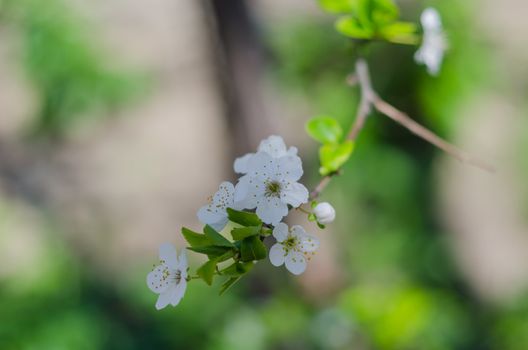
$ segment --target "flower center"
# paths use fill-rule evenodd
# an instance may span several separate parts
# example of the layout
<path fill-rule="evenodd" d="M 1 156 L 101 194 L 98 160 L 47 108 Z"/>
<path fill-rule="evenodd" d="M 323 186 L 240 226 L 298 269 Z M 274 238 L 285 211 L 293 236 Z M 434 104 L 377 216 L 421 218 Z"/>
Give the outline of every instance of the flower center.
<path fill-rule="evenodd" d="M 288 251 L 296 248 L 298 244 L 298 239 L 294 236 L 289 236 L 286 240 L 282 242 L 283 245 Z"/>
<path fill-rule="evenodd" d="M 281 189 L 281 185 L 279 182 L 275 181 L 271 181 L 266 183 L 265 196 L 268 197 L 279 197 L 280 195 Z"/>

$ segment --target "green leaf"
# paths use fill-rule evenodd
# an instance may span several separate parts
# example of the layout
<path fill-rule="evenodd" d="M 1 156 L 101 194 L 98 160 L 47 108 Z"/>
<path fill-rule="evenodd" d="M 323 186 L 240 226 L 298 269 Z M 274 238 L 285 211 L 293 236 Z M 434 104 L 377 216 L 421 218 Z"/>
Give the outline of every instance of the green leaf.
<path fill-rule="evenodd" d="M 323 144 L 330 143 L 338 143 L 343 135 L 343 131 L 340 125 L 337 120 L 331 117 L 325 116 L 320 116 L 310 119 L 306 124 L 306 130 L 309 135 L 314 139 L 319 142 Z"/>
<path fill-rule="evenodd" d="M 358 1 L 352 0 L 318 0 L 319 6 L 329 13 L 350 13 L 353 11 L 354 7 L 353 8 L 353 3 Z"/>
<path fill-rule="evenodd" d="M 325 229 L 326 226 L 325 225 L 318 222 L 317 221 L 317 226 L 321 229 Z"/>
<path fill-rule="evenodd" d="M 221 287 L 219 293 L 221 295 L 224 293 L 232 286 L 237 282 L 239 281 L 241 277 L 240 276 L 238 277 L 233 277 L 224 282 Z"/>
<path fill-rule="evenodd" d="M 213 243 L 209 238 L 202 234 L 197 233 L 188 229 L 184 227 L 182 227 L 181 232 L 184 237 L 191 247 L 197 247 L 210 245 Z"/>
<path fill-rule="evenodd" d="M 372 39 L 374 36 L 374 31 L 354 17 L 350 16 L 346 16 L 336 20 L 335 27 L 338 32 L 346 36 L 357 39 Z"/>
<path fill-rule="evenodd" d="M 262 222 L 255 213 L 251 213 L 242 211 L 238 211 L 227 207 L 227 211 L 229 220 L 235 223 L 239 224 L 243 226 L 258 226 L 262 224 Z"/>
<path fill-rule="evenodd" d="M 247 237 L 258 235 L 259 235 L 261 230 L 261 226 L 251 226 L 247 227 L 239 228 L 234 228 L 231 232 L 231 234 L 234 240 L 241 240 Z"/>
<path fill-rule="evenodd" d="M 397 20 L 399 16 L 399 10 L 397 6 L 393 0 L 368 0 L 371 4 L 371 12 L 370 16 L 375 27 L 379 28 Z"/>
<path fill-rule="evenodd" d="M 232 243 L 214 229 L 211 226 L 207 225 L 204 228 L 204 233 L 205 235 L 214 245 L 219 246 L 230 247 L 230 248 L 234 247 L 233 243 Z"/>
<path fill-rule="evenodd" d="M 419 36 L 416 34 L 417 28 L 416 24 L 411 22 L 395 22 L 380 28 L 380 35 L 387 40 L 394 43 L 401 44 L 414 45 L 418 44 L 419 40 Z"/>
<path fill-rule="evenodd" d="M 244 263 L 238 262 L 234 262 L 234 263 L 230 265 L 224 269 L 219 272 L 222 273 L 220 274 L 234 277 L 243 275 L 250 271 L 253 268 L 254 264 L 253 262 L 248 262 Z"/>
<path fill-rule="evenodd" d="M 308 221 L 313 222 L 317 220 L 315 215 L 314 213 L 310 213 L 308 216 Z"/>
<path fill-rule="evenodd" d="M 347 140 L 340 144 L 327 144 L 320 147 L 319 154 L 321 165 L 320 172 L 322 176 L 327 175 L 340 169 L 343 164 L 348 160 L 354 148 L 354 144 L 351 140 Z"/>
<path fill-rule="evenodd" d="M 208 246 L 190 247 L 186 248 L 195 252 L 207 255 L 211 258 L 218 257 L 220 257 L 229 252 L 233 250 L 233 249 L 227 247 L 221 246 L 210 245 Z"/>
<path fill-rule="evenodd" d="M 256 236 L 248 237 L 241 241 L 241 246 L 240 250 L 241 256 L 241 260 L 245 262 L 260 260 L 266 258 L 267 254 L 267 250 L 265 246 L 261 240 Z"/>
<path fill-rule="evenodd" d="M 197 275 L 201 277 L 208 285 L 211 285 L 213 281 L 214 274 L 216 270 L 217 261 L 216 259 L 212 259 L 203 264 L 197 271 Z"/>

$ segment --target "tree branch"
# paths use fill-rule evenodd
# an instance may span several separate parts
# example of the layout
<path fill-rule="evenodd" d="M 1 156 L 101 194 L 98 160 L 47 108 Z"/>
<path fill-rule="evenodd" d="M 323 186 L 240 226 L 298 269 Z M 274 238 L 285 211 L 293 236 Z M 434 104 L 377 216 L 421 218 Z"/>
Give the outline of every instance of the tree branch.
<path fill-rule="evenodd" d="M 490 172 L 495 172 L 494 167 L 482 161 L 466 152 L 451 144 L 412 119 L 406 114 L 380 98 L 373 88 L 368 69 L 368 63 L 361 58 L 356 61 L 355 74 L 347 78 L 347 82 L 351 85 L 359 84 L 361 91 L 361 96 L 355 120 L 348 134 L 347 139 L 355 141 L 365 124 L 365 122 L 371 111 L 372 107 L 392 120 L 398 123 L 419 137 L 430 143 L 460 161 Z M 311 200 L 316 199 L 329 183 L 332 177 L 339 173 L 339 171 L 323 177 L 310 195 Z"/>

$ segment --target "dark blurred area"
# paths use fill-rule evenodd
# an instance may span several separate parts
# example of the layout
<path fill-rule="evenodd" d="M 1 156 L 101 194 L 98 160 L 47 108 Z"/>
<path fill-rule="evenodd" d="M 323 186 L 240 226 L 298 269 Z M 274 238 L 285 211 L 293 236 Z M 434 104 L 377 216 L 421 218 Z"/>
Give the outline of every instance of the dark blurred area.
<path fill-rule="evenodd" d="M 370 116 L 343 175 L 335 178 L 320 199 L 334 203 L 338 219 L 324 231 L 298 219 L 309 231 L 319 237 L 322 247 L 303 276 L 295 277 L 264 262 L 225 295 L 197 280 L 190 283 L 184 299 L 178 307 L 155 311 L 155 295 L 148 290 L 144 278 L 157 258 L 158 244 L 168 241 L 184 247 L 179 227 L 199 228 L 196 212 L 223 180 L 233 180 L 232 161 L 272 133 L 283 135 L 289 145 L 299 146 L 305 169 L 303 181 L 310 187 L 318 182 L 317 145 L 304 133 L 304 122 L 315 115 L 331 115 L 350 126 L 357 107 L 358 90 L 345 84 L 345 78 L 354 68 L 353 43 L 333 30 L 333 18 L 319 10 L 315 0 L 152 0 L 0 0 L 0 304 L 0 350 L 33 349 L 366 349 L 469 349 L 528 350 L 528 191 L 526 186 L 528 138 L 525 95 L 528 81 L 526 3 L 520 0 L 492 1 L 398 1 L 405 20 L 416 21 L 425 6 L 435 6 L 441 13 L 450 46 L 439 77 L 431 77 L 412 60 L 416 47 L 374 43 L 369 61 L 374 86 L 383 98 L 452 142 L 494 164 L 498 171 L 492 175 L 455 161 L 378 113 Z M 191 266 L 196 268 L 201 260 L 192 255 Z"/>

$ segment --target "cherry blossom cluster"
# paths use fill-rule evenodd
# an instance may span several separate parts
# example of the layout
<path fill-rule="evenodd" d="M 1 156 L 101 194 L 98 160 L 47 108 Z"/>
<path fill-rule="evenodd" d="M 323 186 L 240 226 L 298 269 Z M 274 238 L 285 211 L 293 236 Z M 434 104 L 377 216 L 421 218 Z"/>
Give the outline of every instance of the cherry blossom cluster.
<path fill-rule="evenodd" d="M 197 271 L 196 277 L 188 275 L 188 267 L 185 249 L 178 255 L 175 247 L 165 242 L 159 249 L 160 263 L 147 275 L 147 285 L 155 293 L 160 294 L 155 307 L 160 310 L 170 304 L 174 306 L 178 304 L 185 293 L 187 282 L 194 278 L 203 279 L 206 283 L 211 284 L 214 276 L 223 276 L 227 278 L 221 288 L 221 294 L 251 269 L 255 262 L 268 257 L 273 266 L 285 266 L 287 270 L 296 275 L 302 274 L 306 270 L 307 262 L 315 253 L 319 246 L 319 240 L 306 232 L 304 228 L 298 225 L 289 226 L 282 221 L 292 209 L 298 209 L 305 213 L 321 227 L 335 220 L 335 210 L 328 202 L 318 203 L 312 201 L 308 210 L 301 207 L 309 202 L 308 188 L 299 182 L 303 174 L 302 161 L 295 147 L 287 148 L 281 136 L 272 135 L 260 143 L 256 153 L 249 153 L 235 160 L 234 171 L 240 175 L 235 185 L 227 181 L 221 183 L 217 192 L 211 197 L 209 202 L 197 211 L 198 220 L 205 225 L 202 233 L 194 232 L 186 228 L 182 228 L 182 234 L 190 246 L 186 248 L 195 252 L 206 255 L 208 259 Z M 228 227 L 234 241 L 229 240 L 222 233 Z M 269 238 L 275 241 L 269 250 L 263 242 Z"/>

